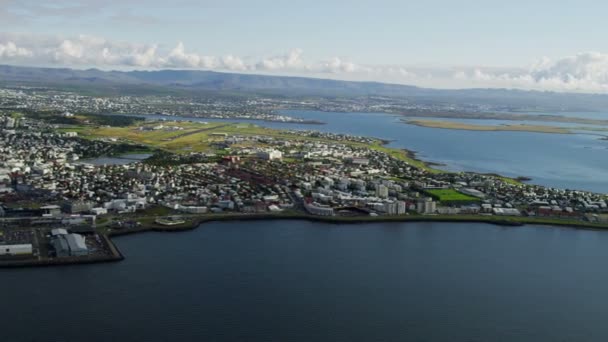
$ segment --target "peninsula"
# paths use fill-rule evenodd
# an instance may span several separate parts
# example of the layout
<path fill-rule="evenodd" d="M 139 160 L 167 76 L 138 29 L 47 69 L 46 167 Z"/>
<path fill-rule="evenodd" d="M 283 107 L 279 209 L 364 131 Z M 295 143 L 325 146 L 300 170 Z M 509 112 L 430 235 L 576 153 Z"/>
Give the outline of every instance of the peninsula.
<path fill-rule="evenodd" d="M 511 226 L 526 224 L 545 224 L 597 229 L 608 228 L 607 195 L 581 191 L 547 188 L 496 175 L 438 170 L 414 157 L 410 151 L 387 148 L 384 141 L 376 138 L 305 130 L 270 129 L 248 123 L 147 120 L 129 116 L 59 113 L 51 111 L 15 112 L 0 114 L 0 140 L 2 144 L 0 159 L 1 242 L 4 247 L 0 257 L 0 266 L 13 267 L 99 262 L 121 260 L 122 256 L 111 240 L 112 236 L 152 230 L 175 231 L 194 228 L 207 221 L 221 220 L 302 219 L 338 223 L 360 223 L 376 221 L 432 221 L 483 222 Z M 131 153 L 146 154 L 144 161 L 124 156 Z M 119 156 L 118 162 L 111 162 L 113 156 Z"/>

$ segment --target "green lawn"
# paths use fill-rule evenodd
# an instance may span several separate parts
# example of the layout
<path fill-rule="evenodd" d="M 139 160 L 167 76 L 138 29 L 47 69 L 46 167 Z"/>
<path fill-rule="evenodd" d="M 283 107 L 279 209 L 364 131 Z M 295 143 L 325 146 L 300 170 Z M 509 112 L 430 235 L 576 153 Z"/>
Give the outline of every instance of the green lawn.
<path fill-rule="evenodd" d="M 453 189 L 431 189 L 424 191 L 429 195 L 441 202 L 478 202 L 479 200 L 478 198 L 461 193 Z"/>

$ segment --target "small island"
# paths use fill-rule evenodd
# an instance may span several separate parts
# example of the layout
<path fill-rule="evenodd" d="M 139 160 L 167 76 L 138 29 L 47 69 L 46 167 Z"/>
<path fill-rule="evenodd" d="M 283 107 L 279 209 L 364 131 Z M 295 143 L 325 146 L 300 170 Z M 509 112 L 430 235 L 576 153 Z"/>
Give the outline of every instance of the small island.
<path fill-rule="evenodd" d="M 518 124 L 485 125 L 483 125 L 450 121 L 428 120 L 417 120 L 403 120 L 404 123 L 421 127 L 446 129 L 477 131 L 502 131 L 525 132 L 561 134 L 573 134 L 577 131 L 583 131 L 591 133 L 596 132 L 608 132 L 608 128 L 590 127 L 564 127 L 540 125 Z"/>
<path fill-rule="evenodd" d="M 404 120 L 405 123 L 418 126 L 431 128 L 450 129 L 476 131 L 513 131 L 528 132 L 543 133 L 564 134 L 568 134 L 572 133 L 569 129 L 551 126 L 529 125 L 524 124 L 514 125 L 481 125 L 447 121 L 423 120 Z"/>

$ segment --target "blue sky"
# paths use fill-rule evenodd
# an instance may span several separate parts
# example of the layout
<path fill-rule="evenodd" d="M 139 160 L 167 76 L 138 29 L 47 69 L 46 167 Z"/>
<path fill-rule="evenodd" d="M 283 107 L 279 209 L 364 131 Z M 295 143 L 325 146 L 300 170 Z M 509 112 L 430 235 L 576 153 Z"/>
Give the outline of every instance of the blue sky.
<path fill-rule="evenodd" d="M 457 1 L 439 0 L 415 1 L 268 1 L 208 1 L 76 0 L 68 1 L 0 0 L 0 62 L 9 64 L 52 65 L 83 67 L 151 69 L 168 67 L 304 75 L 335 78 L 373 80 L 441 87 L 491 86 L 604 92 L 608 81 L 607 57 L 603 53 L 608 51 L 606 14 L 608 1 Z"/>

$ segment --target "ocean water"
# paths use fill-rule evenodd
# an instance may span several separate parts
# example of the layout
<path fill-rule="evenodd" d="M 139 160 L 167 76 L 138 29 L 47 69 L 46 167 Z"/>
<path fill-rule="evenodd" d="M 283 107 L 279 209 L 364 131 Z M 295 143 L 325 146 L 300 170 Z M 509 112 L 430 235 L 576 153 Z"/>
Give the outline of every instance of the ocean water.
<path fill-rule="evenodd" d="M 607 315 L 608 277 L 603 261 L 608 258 L 608 236 L 605 232 L 536 226 L 501 227 L 484 224 L 450 223 L 380 223 L 357 225 L 341 225 L 292 221 L 206 223 L 197 230 L 180 233 L 148 233 L 117 238 L 116 242 L 127 259 L 118 263 L 33 269 L 0 269 L 3 312 L 1 324 L 3 342 L 26 341 L 248 341 L 308 342 L 313 341 L 426 341 L 431 342 L 476 341 L 481 342 L 608 341 Z"/>

